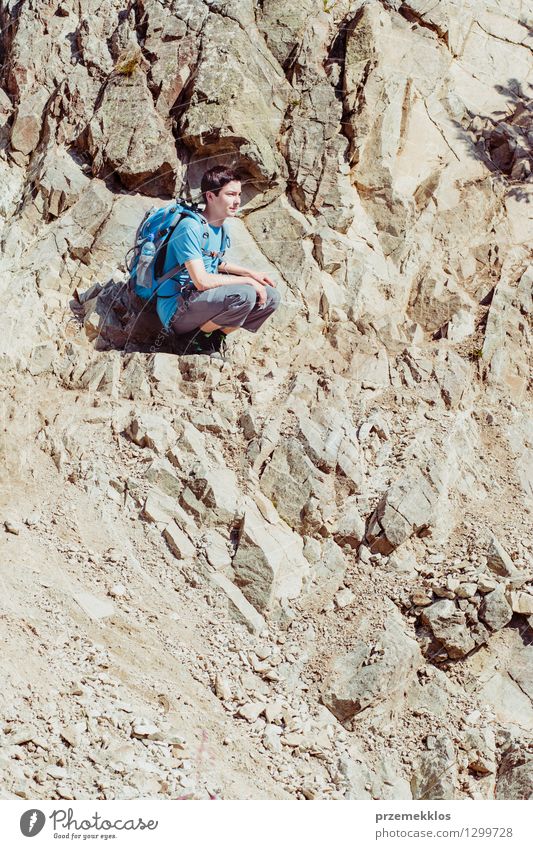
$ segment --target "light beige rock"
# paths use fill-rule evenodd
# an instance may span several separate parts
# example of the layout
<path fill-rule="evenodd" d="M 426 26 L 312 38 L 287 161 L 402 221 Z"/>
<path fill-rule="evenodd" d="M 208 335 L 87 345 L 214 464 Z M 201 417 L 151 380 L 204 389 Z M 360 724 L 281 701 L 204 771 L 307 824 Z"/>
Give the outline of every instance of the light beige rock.
<path fill-rule="evenodd" d="M 211 528 L 204 533 L 204 548 L 207 559 L 213 568 L 224 570 L 231 567 L 232 561 L 229 551 L 229 541 L 222 534 Z"/>
<path fill-rule="evenodd" d="M 374 637 L 379 641 L 379 648 L 374 651 L 371 641 L 358 640 L 354 649 L 349 653 L 334 660 L 331 673 L 324 687 L 322 697 L 323 702 L 341 722 L 384 701 L 397 704 L 402 698 L 408 683 L 421 662 L 420 650 L 416 642 L 405 634 L 399 617 L 391 613 L 384 630 Z"/>
<path fill-rule="evenodd" d="M 533 595 L 527 592 L 517 591 L 511 593 L 511 604 L 513 612 L 529 616 L 533 614 Z"/>
<path fill-rule="evenodd" d="M 165 458 L 156 458 L 147 468 L 145 474 L 146 479 L 152 483 L 167 496 L 175 500 L 178 499 L 181 492 L 184 487 L 182 482 L 176 473 L 175 467 Z"/>
<path fill-rule="evenodd" d="M 86 132 L 86 146 L 93 159 L 93 172 L 97 177 L 112 172 L 116 173 L 125 187 L 130 190 L 142 187 L 145 193 L 154 196 L 173 191 L 180 168 L 172 138 L 167 128 L 155 111 L 145 77 L 139 67 L 130 74 L 118 73 L 110 79 Z"/>
<path fill-rule="evenodd" d="M 216 676 L 215 683 L 215 693 L 221 700 L 226 701 L 230 701 L 232 698 L 232 690 L 231 685 L 228 679 L 224 676 L 220 674 Z"/>
<path fill-rule="evenodd" d="M 195 558 L 196 553 L 196 548 L 188 536 L 174 521 L 170 521 L 164 528 L 163 535 L 173 554 L 179 559 Z"/>
<path fill-rule="evenodd" d="M 245 509 L 243 528 L 241 532 L 238 548 L 232 563 L 236 578 L 236 582 L 248 600 L 259 610 L 271 610 L 275 602 L 281 602 L 298 597 L 302 589 L 303 583 L 309 574 L 309 564 L 303 555 L 303 543 L 301 537 L 292 531 L 283 523 L 274 526 L 264 520 L 255 503 L 247 497 Z"/>
<path fill-rule="evenodd" d="M 366 535 L 372 551 L 387 554 L 411 536 L 430 526 L 435 522 L 437 505 L 442 487 L 442 468 L 435 464 L 430 469 L 430 474 L 412 472 L 400 477 L 385 495 L 371 516 Z"/>
<path fill-rule="evenodd" d="M 163 417 L 157 414 L 151 413 L 143 413 L 134 417 L 127 429 L 127 433 L 137 445 L 154 449 L 159 454 L 163 454 L 174 444 L 177 439 L 177 435 L 167 420 Z"/>
<path fill-rule="evenodd" d="M 350 605 L 354 601 L 355 597 L 354 593 L 348 588 L 345 588 L 336 593 L 335 598 L 335 603 L 338 608 L 342 609 Z"/>
<path fill-rule="evenodd" d="M 297 530 L 308 527 L 316 530 L 335 515 L 335 504 L 330 480 L 314 466 L 296 439 L 288 439 L 275 450 L 260 479 L 261 490 L 269 497 L 281 517 Z M 303 516 L 302 511 L 307 504 L 307 515 Z"/>
<path fill-rule="evenodd" d="M 226 466 L 211 466 L 199 461 L 193 465 L 187 482 L 189 488 L 194 495 L 209 511 L 211 517 L 217 520 L 226 527 L 234 521 L 241 507 L 242 497 L 235 472 Z"/>
<path fill-rule="evenodd" d="M 506 599 L 504 590 L 501 587 L 485 595 L 479 610 L 479 617 L 493 630 L 499 630 L 509 623 L 512 617 L 513 610 Z"/>
<path fill-rule="evenodd" d="M 152 366 L 152 374 L 157 383 L 158 389 L 162 392 L 167 393 L 177 392 L 181 379 L 181 375 L 174 356 L 170 354 L 160 353 L 154 355 Z"/>
<path fill-rule="evenodd" d="M 517 570 L 509 556 L 496 537 L 492 536 L 487 547 L 486 553 L 487 559 L 487 564 L 492 571 L 496 574 L 505 577 L 513 577 L 517 575 Z"/>
<path fill-rule="evenodd" d="M 280 127 L 288 93 L 288 86 L 281 68 L 273 57 L 269 55 L 252 22 L 245 33 L 231 17 L 209 15 L 203 30 L 203 37 L 209 42 L 231 43 L 232 48 L 222 65 L 216 53 L 206 51 L 202 54 L 194 76 L 190 93 L 191 102 L 183 117 L 180 128 L 180 135 L 187 145 L 205 156 L 206 152 L 215 155 L 224 152 L 240 155 L 246 162 L 252 173 L 266 182 L 282 178 L 286 171 L 286 166 L 275 145 L 276 134 Z M 209 127 L 218 134 L 217 143 L 209 145 Z M 247 122 L 246 139 L 238 129 L 243 122 Z M 251 124 L 247 116 L 253 111 L 256 118 Z M 235 91 L 239 91 L 239 98 L 235 97 Z"/>
<path fill-rule="evenodd" d="M 430 751 L 423 753 L 419 759 L 411 781 L 411 787 L 414 799 L 451 799 L 456 798 L 457 787 L 458 783 L 456 755 L 452 740 L 441 735 L 436 741 L 435 747 Z"/>
<path fill-rule="evenodd" d="M 365 523 L 359 512 L 356 499 L 350 498 L 345 501 L 342 510 L 339 515 L 336 531 L 336 539 L 339 544 L 346 544 L 355 549 L 357 549 L 365 534 Z"/>
<path fill-rule="evenodd" d="M 248 722 L 253 723 L 265 709 L 265 704 L 261 702 L 249 702 L 238 708 L 237 715 L 247 720 Z"/>
<path fill-rule="evenodd" d="M 497 799 L 518 800 L 525 800 L 530 799 L 533 791 L 532 780 L 532 764 L 530 754 L 523 750 L 517 751 L 512 747 L 501 760 L 500 772 L 497 782 L 495 795 Z"/>
<path fill-rule="evenodd" d="M 113 616 L 115 609 L 115 605 L 109 599 L 101 599 L 89 592 L 80 590 L 72 593 L 74 599 L 77 603 L 90 618 L 97 621 Z"/>
<path fill-rule="evenodd" d="M 245 625 L 251 633 L 258 634 L 262 633 L 267 627 L 265 619 L 247 599 L 236 585 L 224 575 L 218 572 L 213 572 L 209 577 L 211 582 L 223 592 L 228 599 L 230 612 L 233 617 L 239 622 Z"/>
<path fill-rule="evenodd" d="M 443 599 L 424 609 L 421 615 L 422 622 L 428 626 L 437 640 L 441 643 L 450 657 L 456 659 L 464 656 L 475 647 L 475 643 L 469 632 L 463 612 L 451 600 Z"/>

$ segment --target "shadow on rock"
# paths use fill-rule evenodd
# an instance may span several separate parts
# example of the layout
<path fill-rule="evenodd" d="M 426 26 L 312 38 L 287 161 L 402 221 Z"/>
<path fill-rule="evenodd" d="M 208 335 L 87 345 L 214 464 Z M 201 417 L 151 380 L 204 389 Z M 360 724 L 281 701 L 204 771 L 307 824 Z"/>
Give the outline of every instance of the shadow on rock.
<path fill-rule="evenodd" d="M 154 305 L 139 298 L 129 288 L 127 282 L 110 280 L 103 286 L 97 282 L 82 294 L 75 289 L 70 305 L 73 315 L 84 328 L 89 340 L 93 342 L 96 350 L 102 351 L 115 349 L 127 352 L 158 353 L 179 353 L 176 336 L 165 330 L 158 316 Z"/>
<path fill-rule="evenodd" d="M 509 79 L 506 85 L 495 86 L 496 91 L 505 96 L 508 104 L 508 110 L 495 112 L 488 116 L 476 115 L 469 112 L 469 121 L 466 125 L 456 124 L 463 138 L 471 143 L 472 156 L 483 162 L 486 166 L 504 186 L 508 195 L 519 201 L 531 202 L 533 163 L 532 147 L 533 139 L 533 86 L 528 84 L 524 86 L 517 79 Z"/>

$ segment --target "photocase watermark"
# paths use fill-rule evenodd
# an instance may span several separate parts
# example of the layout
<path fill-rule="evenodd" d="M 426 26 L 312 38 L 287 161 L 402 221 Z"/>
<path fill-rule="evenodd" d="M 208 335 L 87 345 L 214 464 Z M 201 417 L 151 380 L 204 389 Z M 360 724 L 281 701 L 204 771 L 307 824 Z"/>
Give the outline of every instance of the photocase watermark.
<path fill-rule="evenodd" d="M 54 838 L 61 839 L 84 840 L 88 838 L 98 838 L 106 840 L 118 837 L 120 832 L 143 831 L 155 831 L 158 827 L 160 821 L 151 819 L 146 821 L 141 817 L 136 817 L 120 819 L 111 819 L 103 816 L 97 812 L 89 817 L 75 818 L 73 807 L 66 809 L 54 809 L 48 818 L 52 825 Z M 38 835 L 45 825 L 47 817 L 40 809 L 29 809 L 20 817 L 20 830 L 25 837 L 32 837 Z"/>
<path fill-rule="evenodd" d="M 46 821 L 46 816 L 41 810 L 35 809 L 31 809 L 24 812 L 20 819 L 20 829 L 23 835 L 27 837 L 33 837 L 40 833 L 44 826 Z"/>

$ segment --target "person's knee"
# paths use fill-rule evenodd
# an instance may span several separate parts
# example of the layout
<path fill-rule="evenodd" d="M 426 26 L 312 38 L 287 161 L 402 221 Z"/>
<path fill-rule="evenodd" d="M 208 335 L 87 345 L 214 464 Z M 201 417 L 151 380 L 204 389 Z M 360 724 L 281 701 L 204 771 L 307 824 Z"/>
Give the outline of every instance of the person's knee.
<path fill-rule="evenodd" d="M 226 300 L 228 304 L 229 308 L 240 309 L 247 306 L 252 309 L 256 300 L 256 294 L 255 290 L 252 286 L 244 285 L 240 285 L 239 287 L 226 295 Z"/>

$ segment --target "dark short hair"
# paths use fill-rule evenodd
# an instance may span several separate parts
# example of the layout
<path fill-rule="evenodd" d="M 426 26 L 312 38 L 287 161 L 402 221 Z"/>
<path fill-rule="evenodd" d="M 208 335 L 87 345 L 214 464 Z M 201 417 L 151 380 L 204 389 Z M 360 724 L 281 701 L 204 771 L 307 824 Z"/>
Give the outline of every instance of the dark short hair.
<path fill-rule="evenodd" d="M 201 190 L 204 202 L 207 202 L 206 194 L 209 190 L 216 195 L 224 186 L 233 181 L 241 181 L 240 175 L 233 169 L 223 166 L 214 166 L 203 174 L 201 182 Z"/>

